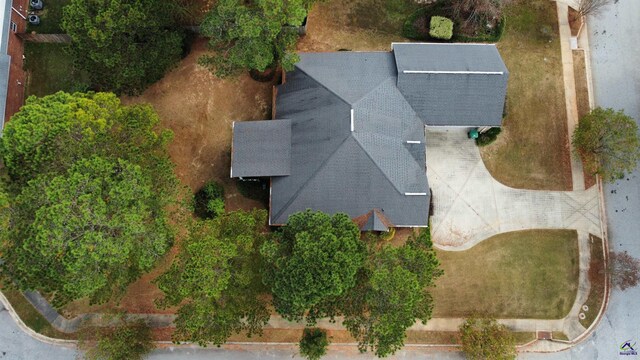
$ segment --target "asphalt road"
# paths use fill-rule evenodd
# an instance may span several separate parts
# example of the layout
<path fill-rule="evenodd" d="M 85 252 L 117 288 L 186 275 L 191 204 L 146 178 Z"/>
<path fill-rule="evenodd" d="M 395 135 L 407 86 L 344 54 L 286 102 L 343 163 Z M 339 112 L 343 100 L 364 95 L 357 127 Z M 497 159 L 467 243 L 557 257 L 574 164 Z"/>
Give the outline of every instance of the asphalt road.
<path fill-rule="evenodd" d="M 610 5 L 599 16 L 590 18 L 590 40 L 596 105 L 623 109 L 640 123 L 640 40 L 640 0 L 614 0 L 615 4 Z M 619 346 L 630 339 L 632 344 L 638 341 L 636 349 L 640 351 L 640 288 L 634 288 L 623 292 L 617 290 L 612 293 L 607 313 L 593 335 L 579 345 L 567 351 L 551 354 L 521 354 L 518 358 L 529 359 L 640 359 L 639 356 L 621 356 Z M 624 179 L 605 188 L 605 200 L 608 217 L 610 244 L 614 251 L 626 251 L 640 259 L 640 172 L 636 171 Z M 20 331 L 4 309 L 0 307 L 0 360 L 45 359 L 58 360 L 75 359 L 75 351 L 43 344 Z M 229 359 L 233 360 L 297 358 L 294 350 L 264 349 L 231 350 L 227 349 L 167 349 L 155 351 L 150 358 L 155 360 L 192 359 Z M 460 354 L 425 351 L 399 352 L 397 358 L 410 359 L 430 358 L 443 359 L 461 359 Z M 328 359 L 356 358 L 365 359 L 371 356 L 355 356 L 352 350 L 330 352 Z"/>

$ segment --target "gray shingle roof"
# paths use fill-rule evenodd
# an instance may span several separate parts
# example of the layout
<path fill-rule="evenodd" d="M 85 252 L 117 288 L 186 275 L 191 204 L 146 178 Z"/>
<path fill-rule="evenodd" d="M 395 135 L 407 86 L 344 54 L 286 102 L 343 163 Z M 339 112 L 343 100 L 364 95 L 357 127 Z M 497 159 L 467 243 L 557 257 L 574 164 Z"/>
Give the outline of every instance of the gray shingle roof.
<path fill-rule="evenodd" d="M 409 103 L 427 125 L 458 126 L 497 126 L 501 125 L 509 73 L 501 58 L 495 45 L 485 44 L 430 44 L 426 45 L 402 43 L 395 43 L 393 48 L 398 74 L 397 86 Z"/>
<path fill-rule="evenodd" d="M 287 75 L 287 82 L 279 87 L 277 101 L 277 116 L 292 119 L 291 176 L 272 178 L 270 219 L 272 224 L 286 224 L 289 215 L 309 208 L 330 213 L 345 212 L 354 218 L 379 208 L 395 226 L 426 226 L 428 216 L 429 192 L 425 166 L 424 125 L 396 88 L 395 68 L 392 53 L 332 53 L 327 54 L 303 54 L 302 60 L 294 71 Z M 348 57 L 349 71 L 335 71 L 335 65 L 342 69 L 348 67 L 338 60 L 340 56 Z M 375 76 L 368 76 L 370 62 L 376 64 Z M 406 140 L 421 141 L 421 144 L 407 144 Z M 405 193 L 423 193 L 426 195 L 412 196 Z M 353 108 L 353 131 L 351 131 L 351 112 Z M 351 89 L 343 84 L 352 84 Z"/>
<path fill-rule="evenodd" d="M 291 120 L 272 120 L 266 121 L 233 122 L 233 138 L 231 172 L 231 177 L 261 177 L 290 175 L 291 153 Z"/>
<path fill-rule="evenodd" d="M 500 125 L 507 73 L 495 47 L 469 46 L 462 48 L 451 45 L 423 50 L 418 46 L 395 44 L 396 52 L 348 52 L 303 54 L 294 71 L 288 73 L 286 83 L 279 86 L 276 101 L 276 118 L 290 119 L 290 144 L 288 176 L 274 176 L 271 180 L 270 224 L 275 225 L 285 224 L 292 213 L 309 209 L 331 213 L 344 212 L 357 219 L 364 230 L 385 230 L 390 226 L 427 226 L 430 192 L 426 174 L 424 135 L 424 125 Z M 283 140 L 259 138 L 236 141 L 236 137 L 246 135 L 236 130 L 234 134 L 234 146 L 246 146 L 256 151 L 270 152 L 262 142 Z M 472 74 L 439 74 L 438 71 L 492 71 L 499 68 L 504 76 Z M 249 164 L 248 160 L 242 160 L 248 174 L 254 166 L 262 173 L 273 172 L 273 165 Z M 436 73 L 406 74 L 399 70 L 431 71 Z"/>

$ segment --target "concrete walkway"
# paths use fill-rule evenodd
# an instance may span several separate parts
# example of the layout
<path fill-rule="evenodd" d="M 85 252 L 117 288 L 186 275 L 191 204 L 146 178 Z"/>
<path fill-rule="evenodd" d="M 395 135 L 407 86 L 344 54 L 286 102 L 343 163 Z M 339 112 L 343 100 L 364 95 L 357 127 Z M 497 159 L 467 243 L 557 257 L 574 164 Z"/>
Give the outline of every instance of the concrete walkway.
<path fill-rule="evenodd" d="M 434 208 L 431 222 L 433 242 L 438 248 L 455 251 L 468 249 L 489 237 L 505 232 L 530 229 L 573 229 L 600 235 L 601 231 L 599 198 L 596 186 L 587 190 L 566 192 L 562 191 L 541 191 L 514 189 L 501 184 L 492 177 L 484 165 L 474 141 L 467 139 L 466 130 L 453 128 L 444 129 L 430 128 L 426 134 L 428 175 L 432 192 Z"/>
<path fill-rule="evenodd" d="M 571 139 L 579 120 L 578 115 L 573 56 L 571 45 L 571 31 L 568 18 L 569 14 L 568 10 L 569 8 L 565 2 L 556 2 L 559 28 L 559 34 L 561 49 L 561 56 L 563 68 L 563 74 L 565 98 L 567 117 L 568 138 Z M 572 171 L 573 190 L 585 190 L 584 182 L 583 167 L 579 156 L 574 151 L 570 151 Z"/>

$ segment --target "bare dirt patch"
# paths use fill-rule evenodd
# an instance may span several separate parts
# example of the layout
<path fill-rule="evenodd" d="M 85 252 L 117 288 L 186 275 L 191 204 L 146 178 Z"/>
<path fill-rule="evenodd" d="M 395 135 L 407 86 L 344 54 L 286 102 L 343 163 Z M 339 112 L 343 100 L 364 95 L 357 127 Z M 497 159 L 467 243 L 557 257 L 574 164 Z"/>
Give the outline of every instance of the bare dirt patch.
<path fill-rule="evenodd" d="M 252 80 L 246 72 L 237 78 L 223 79 L 216 78 L 207 70 L 197 64 L 197 60 L 206 50 L 206 41 L 198 38 L 193 46 L 192 53 L 164 78 L 152 86 L 139 97 L 123 97 L 123 103 L 150 103 L 160 115 L 162 126 L 174 131 L 174 139 L 169 148 L 170 155 L 176 166 L 176 174 L 183 183 L 196 191 L 210 180 L 215 180 L 224 185 L 226 196 L 226 210 L 264 208 L 259 202 L 244 198 L 237 191 L 234 180 L 229 178 L 232 123 L 238 121 L 270 119 L 272 88 L 276 82 L 262 83 Z"/>
<path fill-rule="evenodd" d="M 169 153 L 176 166 L 175 171 L 181 182 L 195 192 L 209 180 L 219 181 L 225 188 L 225 206 L 227 211 L 242 209 L 265 208 L 261 202 L 246 198 L 238 192 L 235 180 L 230 178 L 230 155 L 233 121 L 270 119 L 272 87 L 276 82 L 264 83 L 256 82 L 246 73 L 237 78 L 223 79 L 216 78 L 207 70 L 197 64 L 198 57 L 206 51 L 206 41 L 198 38 L 193 46 L 192 53 L 183 60 L 176 68 L 138 97 L 122 97 L 123 104 L 150 103 L 160 116 L 162 127 L 171 129 L 174 133 L 174 138 L 169 147 Z M 127 292 L 118 305 L 112 302 L 98 306 L 90 306 L 87 300 L 80 300 L 67 305 L 62 312 L 66 317 L 73 317 L 82 313 L 102 311 L 115 308 L 125 310 L 130 313 L 173 313 L 175 309 L 160 310 L 155 307 L 154 300 L 162 296 L 161 291 L 151 282 L 168 268 L 178 249 L 177 243 L 151 272 L 146 274 L 130 285 Z"/>

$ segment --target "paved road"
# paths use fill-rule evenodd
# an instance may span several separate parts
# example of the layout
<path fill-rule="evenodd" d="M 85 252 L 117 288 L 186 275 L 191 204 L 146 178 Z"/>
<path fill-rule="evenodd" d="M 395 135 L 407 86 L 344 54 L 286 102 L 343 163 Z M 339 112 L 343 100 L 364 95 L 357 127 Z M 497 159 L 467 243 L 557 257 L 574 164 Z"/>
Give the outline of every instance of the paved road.
<path fill-rule="evenodd" d="M 637 18 L 640 13 L 640 0 L 618 0 L 598 16 L 589 18 L 591 54 L 595 101 L 598 106 L 622 109 L 640 123 L 640 71 L 637 66 L 640 61 L 640 48 L 638 44 L 640 37 L 640 23 Z M 640 286 L 623 292 L 616 290 L 612 293 L 610 304 L 607 313 L 592 337 L 580 345 L 568 351 L 550 355 L 529 355 L 521 357 L 528 359 L 633 359 L 639 356 L 620 356 L 618 347 L 627 340 L 638 341 L 640 348 Z M 640 172 L 636 171 L 621 181 L 605 187 L 605 201 L 608 217 L 610 245 L 614 251 L 627 251 L 634 256 L 640 258 Z"/>
<path fill-rule="evenodd" d="M 9 314 L 0 302 L 0 360 L 22 360 L 43 359 L 60 360 L 75 359 L 76 351 L 65 348 L 44 344 L 32 338 L 21 330 L 17 326 Z"/>

